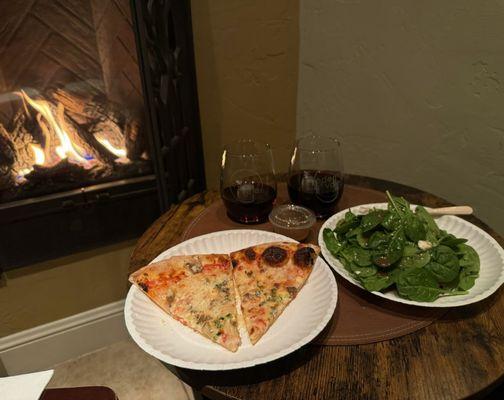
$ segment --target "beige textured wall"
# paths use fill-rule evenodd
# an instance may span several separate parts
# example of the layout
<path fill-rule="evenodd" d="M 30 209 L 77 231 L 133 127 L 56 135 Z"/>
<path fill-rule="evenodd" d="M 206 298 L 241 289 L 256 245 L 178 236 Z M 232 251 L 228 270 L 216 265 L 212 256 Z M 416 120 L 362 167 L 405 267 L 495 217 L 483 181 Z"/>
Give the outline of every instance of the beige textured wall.
<path fill-rule="evenodd" d="M 125 297 L 127 290 L 127 281 L 129 258 L 134 246 L 134 240 L 122 243 L 18 269 L 4 273 L 0 279 L 0 337 L 5 336 L 116 301 Z"/>
<path fill-rule="evenodd" d="M 295 124 L 298 59 L 298 24 L 299 0 L 193 0 L 192 12 L 198 88 L 207 181 L 209 187 L 218 187 L 220 158 L 223 145 L 237 138 L 254 138 L 268 142 L 274 147 L 278 170 L 287 171 L 288 147 L 295 137 Z"/>
<path fill-rule="evenodd" d="M 311 130 L 328 135 L 338 131 L 344 145 L 345 163 L 348 172 L 390 179 L 429 191 L 456 203 L 468 203 L 475 207 L 477 215 L 499 231 L 504 231 L 504 2 L 495 0 L 483 1 L 396 0 L 364 1 L 301 0 L 300 59 L 298 98 L 298 134 Z"/>

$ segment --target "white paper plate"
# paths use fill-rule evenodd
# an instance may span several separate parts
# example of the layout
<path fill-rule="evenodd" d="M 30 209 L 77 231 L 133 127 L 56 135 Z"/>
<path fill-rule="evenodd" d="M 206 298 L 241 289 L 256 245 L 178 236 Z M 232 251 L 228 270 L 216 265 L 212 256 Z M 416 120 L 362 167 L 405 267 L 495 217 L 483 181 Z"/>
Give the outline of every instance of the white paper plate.
<path fill-rule="evenodd" d="M 467 244 L 473 247 L 479 255 L 481 264 L 479 276 L 476 280 L 475 284 L 466 295 L 442 297 L 433 302 L 421 302 L 404 299 L 397 294 L 396 290 L 391 290 L 384 292 L 370 292 L 376 295 L 397 302 L 427 307 L 450 307 L 461 306 L 481 301 L 495 292 L 504 282 L 504 250 L 489 234 L 472 224 L 456 216 L 443 216 L 436 219 L 437 226 L 458 237 L 468 239 Z M 332 216 L 325 222 L 320 230 L 318 241 L 324 258 L 335 271 L 348 281 L 365 290 L 359 282 L 355 280 L 339 261 L 328 250 L 323 239 L 323 230 L 327 228 L 334 229 L 337 223 L 350 209 L 346 209 Z M 354 214 L 365 214 L 373 208 L 386 209 L 388 203 L 375 203 L 352 207 L 351 209 Z M 416 207 L 412 205 L 412 210 Z"/>
<path fill-rule="evenodd" d="M 143 350 L 162 361 L 180 367 L 202 370 L 225 370 L 249 367 L 274 360 L 293 352 L 313 339 L 320 333 L 332 316 L 337 302 L 337 286 L 333 273 L 321 257 L 319 257 L 308 280 L 298 295 L 284 311 L 263 337 L 254 346 L 250 343 L 246 332 L 241 330 L 242 344 L 237 352 L 233 353 L 210 341 L 184 326 L 164 313 L 155 305 L 135 286 L 130 287 L 125 304 L 125 322 L 130 335 Z M 179 244 L 160 254 L 153 262 L 159 261 L 175 255 L 214 253 L 227 253 L 261 243 L 276 241 L 294 241 L 288 237 L 274 233 L 257 230 L 227 230 L 196 237 Z"/>

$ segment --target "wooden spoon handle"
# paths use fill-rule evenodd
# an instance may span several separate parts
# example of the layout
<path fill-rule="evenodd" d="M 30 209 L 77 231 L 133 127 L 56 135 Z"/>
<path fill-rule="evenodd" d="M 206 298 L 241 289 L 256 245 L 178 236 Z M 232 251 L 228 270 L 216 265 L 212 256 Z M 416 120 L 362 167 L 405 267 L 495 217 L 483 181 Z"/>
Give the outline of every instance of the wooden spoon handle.
<path fill-rule="evenodd" d="M 427 212 L 432 215 L 470 215 L 474 212 L 473 211 L 472 207 L 468 206 L 450 206 L 452 207 L 431 208 L 427 208 Z"/>

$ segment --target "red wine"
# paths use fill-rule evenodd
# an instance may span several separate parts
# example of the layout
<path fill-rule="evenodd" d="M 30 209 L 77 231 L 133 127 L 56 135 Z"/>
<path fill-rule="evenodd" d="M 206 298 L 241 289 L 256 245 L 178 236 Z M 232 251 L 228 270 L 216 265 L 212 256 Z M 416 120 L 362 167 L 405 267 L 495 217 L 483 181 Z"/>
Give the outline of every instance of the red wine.
<path fill-rule="evenodd" d="M 318 218 L 323 218 L 332 215 L 336 210 L 336 206 L 342 194 L 344 183 L 340 174 L 336 172 L 309 170 L 302 170 L 290 176 L 288 183 L 288 191 L 292 202 L 296 204 L 304 206 L 313 210 Z"/>
<path fill-rule="evenodd" d="M 221 189 L 221 196 L 226 207 L 228 216 L 233 220 L 237 222 L 249 224 L 266 222 L 273 207 L 273 203 L 276 197 L 276 189 L 268 185 L 256 183 L 247 183 L 240 185 L 235 185 Z"/>

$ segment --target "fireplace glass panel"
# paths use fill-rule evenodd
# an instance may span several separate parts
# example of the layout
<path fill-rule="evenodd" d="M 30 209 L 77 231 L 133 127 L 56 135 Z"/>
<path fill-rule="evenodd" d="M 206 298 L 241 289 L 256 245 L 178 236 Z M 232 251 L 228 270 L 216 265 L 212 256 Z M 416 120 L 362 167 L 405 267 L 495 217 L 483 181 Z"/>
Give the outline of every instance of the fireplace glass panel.
<path fill-rule="evenodd" d="M 130 8 L 128 0 L 44 0 L 26 1 L 0 1 L 0 130 L 0 204 L 152 173 L 144 125 L 142 93 Z"/>

